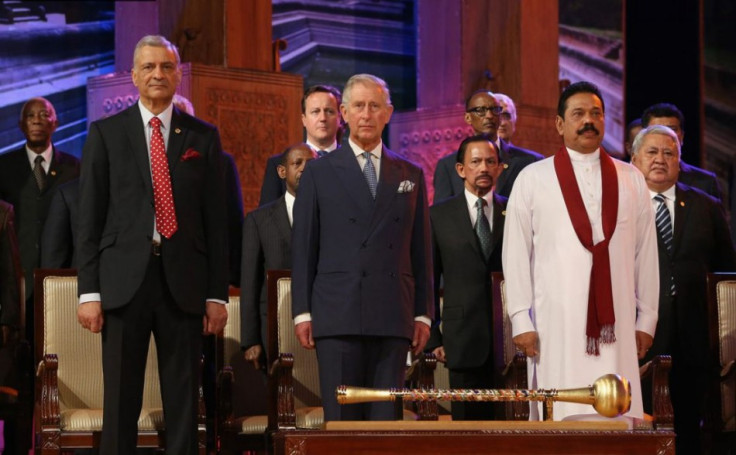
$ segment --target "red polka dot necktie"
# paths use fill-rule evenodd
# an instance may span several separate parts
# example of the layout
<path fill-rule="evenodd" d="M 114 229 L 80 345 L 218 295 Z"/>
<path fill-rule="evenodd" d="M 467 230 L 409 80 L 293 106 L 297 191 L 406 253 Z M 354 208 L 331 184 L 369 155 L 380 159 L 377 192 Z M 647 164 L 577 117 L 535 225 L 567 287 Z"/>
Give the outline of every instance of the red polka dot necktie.
<path fill-rule="evenodd" d="M 166 154 L 163 136 L 160 129 L 161 121 L 158 117 L 153 117 L 150 121 L 152 131 L 150 147 L 151 151 L 151 164 L 153 183 L 156 227 L 160 234 L 166 238 L 170 238 L 178 230 L 178 225 L 176 217 L 170 176 Z"/>

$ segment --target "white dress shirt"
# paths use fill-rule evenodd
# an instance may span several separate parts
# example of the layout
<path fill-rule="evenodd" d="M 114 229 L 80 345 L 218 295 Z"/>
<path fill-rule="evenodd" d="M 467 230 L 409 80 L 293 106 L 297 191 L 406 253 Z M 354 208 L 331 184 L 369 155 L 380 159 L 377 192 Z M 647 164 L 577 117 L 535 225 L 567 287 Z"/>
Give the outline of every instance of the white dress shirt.
<path fill-rule="evenodd" d="M 53 154 L 53 148 L 51 144 L 46 150 L 39 154 L 30 149 L 26 143 L 25 148 L 30 165 L 32 170 L 35 166 L 35 160 L 37 156 L 41 155 L 44 159 L 42 163 L 42 167 L 47 175 L 48 175 Z"/>

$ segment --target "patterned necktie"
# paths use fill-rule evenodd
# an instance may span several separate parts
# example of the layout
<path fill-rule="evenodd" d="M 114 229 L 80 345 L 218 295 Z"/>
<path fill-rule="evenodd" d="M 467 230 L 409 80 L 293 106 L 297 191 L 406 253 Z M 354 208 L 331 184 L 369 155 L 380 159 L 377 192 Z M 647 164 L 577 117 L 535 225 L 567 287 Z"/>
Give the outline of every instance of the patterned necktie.
<path fill-rule="evenodd" d="M 365 177 L 369 187 L 371 193 L 374 200 L 376 195 L 377 182 L 377 178 L 375 168 L 371 158 L 372 154 L 369 152 L 363 152 L 362 156 L 363 155 L 366 161 L 363 169 L 363 173 Z"/>
<path fill-rule="evenodd" d="M 170 238 L 178 230 L 178 225 L 176 217 L 170 176 L 163 138 L 160 128 L 161 124 L 161 119 L 154 117 L 149 121 L 152 129 L 150 148 L 151 150 L 151 164 L 153 181 L 156 227 L 160 234 L 166 238 Z"/>
<path fill-rule="evenodd" d="M 42 165 L 45 160 L 42 155 L 36 155 L 34 162 L 33 172 L 35 180 L 39 190 L 43 191 L 46 185 L 46 173 Z"/>
<path fill-rule="evenodd" d="M 484 207 L 488 204 L 486 200 L 480 198 L 476 201 L 477 217 L 475 227 L 475 231 L 480 243 L 483 254 L 486 260 L 490 257 L 491 249 L 491 231 L 489 221 L 485 214 Z"/>
<path fill-rule="evenodd" d="M 325 156 L 329 153 L 327 151 L 323 150 L 318 150 L 317 153 L 317 157 L 320 158 Z"/>
<path fill-rule="evenodd" d="M 657 207 L 655 218 L 656 228 L 666 247 L 668 255 L 672 256 L 672 251 L 673 233 L 670 213 L 665 202 L 665 197 L 661 194 L 657 194 L 653 199 L 659 203 Z M 670 290 L 670 295 L 675 295 L 675 286 L 673 277 L 671 277 Z"/>

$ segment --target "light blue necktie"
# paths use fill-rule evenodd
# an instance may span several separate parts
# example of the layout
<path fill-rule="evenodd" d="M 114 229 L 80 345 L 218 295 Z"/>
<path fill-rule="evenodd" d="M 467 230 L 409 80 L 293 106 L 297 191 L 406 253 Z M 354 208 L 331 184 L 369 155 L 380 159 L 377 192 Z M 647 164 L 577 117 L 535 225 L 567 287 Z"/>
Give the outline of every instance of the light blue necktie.
<path fill-rule="evenodd" d="M 653 199 L 659 203 L 656 212 L 655 219 L 656 227 L 666 247 L 668 255 L 671 256 L 672 252 L 673 234 L 671 216 L 669 211 L 665 202 L 665 197 L 661 194 L 657 194 Z M 671 277 L 670 290 L 670 295 L 675 295 L 675 286 L 673 277 Z"/>
<path fill-rule="evenodd" d="M 372 155 L 370 152 L 363 152 L 362 154 L 366 161 L 363 169 L 363 173 L 370 190 L 371 194 L 374 200 L 376 195 L 377 181 L 376 171 L 371 159 Z"/>

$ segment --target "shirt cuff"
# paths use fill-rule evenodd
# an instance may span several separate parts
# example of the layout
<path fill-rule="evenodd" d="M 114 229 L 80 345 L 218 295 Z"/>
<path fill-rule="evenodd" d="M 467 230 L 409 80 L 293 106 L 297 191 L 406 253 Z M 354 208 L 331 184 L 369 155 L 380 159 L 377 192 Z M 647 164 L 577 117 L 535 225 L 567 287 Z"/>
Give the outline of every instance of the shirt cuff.
<path fill-rule="evenodd" d="M 305 322 L 311 322 L 311 313 L 303 313 L 294 317 L 294 325 L 296 325 Z"/>
<path fill-rule="evenodd" d="M 101 294 L 99 293 L 87 293 L 79 296 L 79 304 L 81 304 L 94 301 L 101 301 Z"/>
<path fill-rule="evenodd" d="M 432 322 L 430 318 L 426 316 L 418 316 L 414 318 L 414 321 L 419 322 L 421 322 L 425 324 L 431 328 L 431 326 Z"/>
<path fill-rule="evenodd" d="M 219 299 L 209 298 L 205 301 L 210 302 L 212 302 L 220 304 L 225 304 L 223 305 L 229 304 L 227 303 L 229 302 L 225 301 Z"/>
<path fill-rule="evenodd" d="M 528 332 L 537 331 L 531 319 L 529 314 L 529 310 L 522 310 L 510 316 L 512 328 L 512 338 L 520 334 Z"/>

